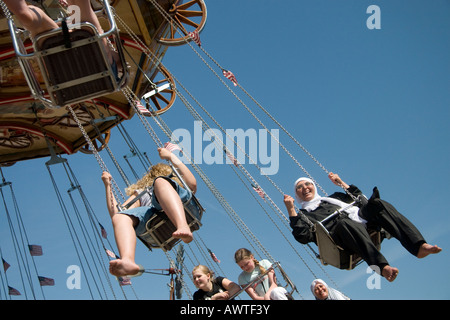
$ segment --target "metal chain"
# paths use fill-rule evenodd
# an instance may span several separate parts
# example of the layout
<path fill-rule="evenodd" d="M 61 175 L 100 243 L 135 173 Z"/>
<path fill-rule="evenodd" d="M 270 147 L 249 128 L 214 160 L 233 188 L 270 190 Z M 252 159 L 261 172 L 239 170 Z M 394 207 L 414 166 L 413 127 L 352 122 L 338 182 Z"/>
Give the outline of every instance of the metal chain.
<path fill-rule="evenodd" d="M 240 102 L 247 110 L 273 138 L 302 170 L 312 179 L 325 195 L 328 195 L 323 189 L 307 171 L 280 142 L 279 140 L 275 138 L 267 128 L 233 91 L 213 69 L 200 55 L 190 43 L 187 39 L 185 41 L 204 63 Z M 192 164 L 197 173 L 201 176 L 204 181 L 225 209 L 226 211 L 231 210 L 239 219 L 234 219 L 233 214 L 228 214 L 246 239 L 246 234 L 249 234 L 254 237 L 253 239 L 256 243 L 260 243 L 237 214 L 226 201 L 218 198 L 223 198 L 220 193 L 216 190 L 214 185 L 209 180 L 204 173 L 200 173 L 200 168 Z M 160 62 L 141 40 L 133 32 L 119 16 L 117 20 L 124 26 L 124 28 L 137 43 L 145 54 L 155 63 L 155 61 Z M 207 111 L 177 79 L 172 73 L 171 75 L 175 81 L 188 93 L 191 98 L 193 98 L 202 109 L 214 122 L 217 125 L 225 132 L 221 126 L 217 122 Z M 175 91 L 185 105 L 194 117 L 195 112 L 199 116 L 198 114 L 187 101 L 179 91 L 176 88 Z M 154 0 L 149 0 L 168 21 L 172 23 L 173 19 L 165 12 L 160 7 Z M 200 48 L 221 70 L 223 69 L 218 62 L 201 47 Z M 275 187 L 279 192 L 283 193 L 281 190 L 272 179 L 266 175 L 268 179 Z M 271 198 L 270 201 L 275 208 L 279 211 L 286 221 L 288 220 L 281 212 Z M 256 184 L 258 185 L 251 175 L 241 166 L 246 175 Z M 261 170 L 257 164 L 252 160 L 246 152 L 241 150 L 245 154 L 247 158 Z M 312 222 L 304 215 L 303 216 L 309 226 L 313 226 Z M 267 257 L 272 257 L 261 244 L 260 247 L 265 252 Z M 316 159 L 315 161 L 327 172 L 328 172 Z M 311 153 L 307 152 L 309 156 L 314 158 Z M 245 227 L 243 229 L 239 228 L 241 224 Z M 171 136 L 166 131 L 166 135 L 170 138 Z M 247 239 L 250 245 L 251 241 Z M 286 133 L 286 129 L 282 128 Z M 205 123 L 202 118 L 202 123 Z M 153 57 L 148 54 L 149 52 Z M 240 146 L 236 145 L 239 149 Z M 312 270 L 308 267 L 313 274 Z M 160 127 L 162 126 L 158 123 Z M 303 149 L 307 151 L 304 147 Z M 274 262 L 273 258 L 271 258 Z M 325 271 L 321 268 L 325 273 Z"/>
<path fill-rule="evenodd" d="M 1 6 L 5 16 L 8 20 L 12 20 L 12 16 L 10 11 L 8 7 L 6 5 L 3 0 L 0 0 L 0 6 Z"/>
<path fill-rule="evenodd" d="M 108 168 L 99 154 L 92 141 L 83 126 L 81 122 L 74 111 L 71 106 L 70 106 L 65 107 L 69 110 L 72 115 L 73 118 L 77 124 L 85 139 L 92 151 L 98 163 L 103 171 L 109 172 Z M 125 198 L 113 177 L 111 177 L 112 187 L 111 189 L 116 199 L 120 199 L 117 197 L 117 193 L 119 193 L 122 199 L 125 200 Z"/>

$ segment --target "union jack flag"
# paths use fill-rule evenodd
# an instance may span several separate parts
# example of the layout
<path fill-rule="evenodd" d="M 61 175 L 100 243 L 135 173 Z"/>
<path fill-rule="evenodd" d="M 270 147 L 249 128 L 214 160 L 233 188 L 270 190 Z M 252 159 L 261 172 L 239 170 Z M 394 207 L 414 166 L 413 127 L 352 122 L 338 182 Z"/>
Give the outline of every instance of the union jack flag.
<path fill-rule="evenodd" d="M 262 187 L 256 186 L 252 184 L 252 187 L 255 192 L 264 200 L 265 200 L 265 195 L 264 191 L 260 188 Z"/>
<path fill-rule="evenodd" d="M 191 32 L 188 33 L 189 37 L 199 46 L 201 46 L 201 42 L 200 38 L 199 33 L 196 29 L 195 31 Z"/>
<path fill-rule="evenodd" d="M 41 246 L 37 245 L 30 245 L 28 246 L 30 251 L 31 256 L 39 256 L 43 255 L 43 251 Z"/>
<path fill-rule="evenodd" d="M 151 113 L 148 109 L 143 106 L 140 100 L 136 100 L 135 103 L 136 103 L 136 107 L 141 115 L 148 116 L 146 115 L 151 115 Z"/>
<path fill-rule="evenodd" d="M 39 282 L 41 286 L 54 286 L 55 282 L 54 283 L 54 279 L 49 278 L 40 276 L 38 276 Z"/>
<path fill-rule="evenodd" d="M 237 86 L 238 84 L 237 80 L 233 73 L 231 71 L 223 69 L 222 71 L 224 76 L 228 79 L 233 82 L 234 86 Z"/>

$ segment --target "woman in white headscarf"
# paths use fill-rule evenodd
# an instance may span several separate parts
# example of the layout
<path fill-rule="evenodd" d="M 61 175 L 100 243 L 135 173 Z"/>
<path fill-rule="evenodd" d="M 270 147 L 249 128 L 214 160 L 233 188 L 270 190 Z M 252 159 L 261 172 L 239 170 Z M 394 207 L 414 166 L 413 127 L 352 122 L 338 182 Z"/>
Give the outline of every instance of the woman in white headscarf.
<path fill-rule="evenodd" d="M 312 223 L 323 220 L 338 209 L 345 208 L 344 212 L 347 214 L 326 221 L 325 226 L 336 243 L 347 251 L 359 255 L 372 267 L 389 281 L 394 281 L 398 273 L 398 269 L 390 266 L 385 257 L 381 254 L 373 243 L 367 230 L 366 225 L 373 229 L 383 228 L 392 236 L 399 240 L 405 249 L 418 258 L 423 258 L 430 254 L 440 252 L 441 248 L 427 244 L 422 235 L 412 223 L 402 215 L 389 203 L 381 199 L 377 187 L 373 189 L 373 194 L 366 204 L 359 208 L 355 206 L 347 206 L 353 199 L 349 194 L 355 196 L 362 195 L 361 191 L 355 186 L 346 184 L 337 174 L 330 173 L 329 178 L 333 183 L 345 189 L 347 193 L 337 192 L 327 197 L 321 197 L 318 193 L 314 182 L 308 178 L 300 178 L 295 181 L 294 188 L 294 194 L 301 207 L 301 215 L 295 211 L 294 200 L 291 196 L 285 195 L 284 200 L 289 216 L 294 238 L 301 243 L 316 242 L 315 233 L 302 216 L 306 216 Z"/>
<path fill-rule="evenodd" d="M 339 291 L 335 289 L 331 288 L 321 279 L 315 279 L 311 284 L 310 288 L 312 293 L 316 299 L 317 300 L 349 300 L 351 299 Z"/>

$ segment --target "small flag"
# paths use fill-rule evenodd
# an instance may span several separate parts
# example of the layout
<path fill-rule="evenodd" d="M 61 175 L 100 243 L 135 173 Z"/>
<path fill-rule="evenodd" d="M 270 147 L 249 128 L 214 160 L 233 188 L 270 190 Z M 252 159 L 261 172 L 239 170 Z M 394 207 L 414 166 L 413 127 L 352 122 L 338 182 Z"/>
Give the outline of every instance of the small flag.
<path fill-rule="evenodd" d="M 107 239 L 107 233 L 103 226 L 99 223 L 101 231 L 101 234 L 104 239 Z"/>
<path fill-rule="evenodd" d="M 30 251 L 31 256 L 39 256 L 43 255 L 42 247 L 38 245 L 30 245 L 28 246 Z"/>
<path fill-rule="evenodd" d="M 16 289 L 9 286 L 8 287 L 8 294 L 11 295 L 21 295 L 21 293 Z"/>
<path fill-rule="evenodd" d="M 227 150 L 225 146 L 224 147 L 223 149 L 227 156 L 236 167 L 237 165 L 238 167 L 239 163 L 235 157 Z"/>
<path fill-rule="evenodd" d="M 193 41 L 199 46 L 201 46 L 201 42 L 199 34 L 200 33 L 196 30 L 192 32 L 189 32 L 188 34 Z"/>
<path fill-rule="evenodd" d="M 141 115 L 151 115 L 151 113 L 148 109 L 143 106 L 140 100 L 136 100 L 136 102 L 135 100 L 136 106 L 138 110 Z"/>
<path fill-rule="evenodd" d="M 4 271 L 5 272 L 9 269 L 10 265 L 2 258 L 2 260 Z"/>
<path fill-rule="evenodd" d="M 39 282 L 41 286 L 54 286 L 55 282 L 54 283 L 54 279 L 49 278 L 40 276 L 38 276 Z"/>
<path fill-rule="evenodd" d="M 219 263 L 220 263 L 220 261 L 213 252 L 209 249 L 207 249 L 210 255 L 214 262 Z"/>
<path fill-rule="evenodd" d="M 255 192 L 258 193 L 259 196 L 263 199 L 265 199 L 265 194 L 263 190 L 259 187 L 255 186 L 252 183 L 252 187 Z"/>
<path fill-rule="evenodd" d="M 234 86 L 237 86 L 238 84 L 237 80 L 233 73 L 230 71 L 223 69 L 222 71 L 224 76 L 228 79 L 233 82 Z"/>
<path fill-rule="evenodd" d="M 122 286 L 127 285 L 131 285 L 131 281 L 130 277 L 126 276 L 122 277 L 118 277 L 119 284 Z"/>
<path fill-rule="evenodd" d="M 113 252 L 107 249 L 105 249 L 106 254 L 110 257 L 112 258 L 119 259 L 120 257 L 118 256 Z"/>
<path fill-rule="evenodd" d="M 180 147 L 178 145 L 171 142 L 167 142 L 164 144 L 164 148 L 165 148 L 172 152 L 176 150 L 182 151 Z"/>

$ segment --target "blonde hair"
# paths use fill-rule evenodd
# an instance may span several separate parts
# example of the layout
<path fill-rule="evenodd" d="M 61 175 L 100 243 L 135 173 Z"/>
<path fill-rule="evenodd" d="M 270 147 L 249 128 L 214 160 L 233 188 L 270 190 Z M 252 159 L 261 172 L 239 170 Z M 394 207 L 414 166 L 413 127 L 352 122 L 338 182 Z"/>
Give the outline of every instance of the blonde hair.
<path fill-rule="evenodd" d="M 152 166 L 148 173 L 142 177 L 139 181 L 125 189 L 126 194 L 129 196 L 133 194 L 136 190 L 141 189 L 152 186 L 155 179 L 160 176 L 170 176 L 172 173 L 172 168 L 167 164 L 163 163 L 159 163 L 153 166 Z M 170 178 L 178 183 L 178 184 L 182 185 L 178 178 L 176 176 Z"/>
<path fill-rule="evenodd" d="M 238 263 L 243 260 L 246 259 L 252 259 L 255 264 L 256 267 L 258 267 L 260 272 L 263 273 L 267 270 L 259 264 L 259 261 L 255 259 L 251 251 L 245 248 L 239 248 L 235 253 L 235 262 Z"/>
<path fill-rule="evenodd" d="M 214 272 L 210 270 L 207 266 L 203 265 L 200 264 L 200 265 L 195 266 L 192 271 L 193 274 L 198 268 L 203 274 L 211 276 L 210 277 L 210 281 L 213 281 L 214 277 Z"/>

